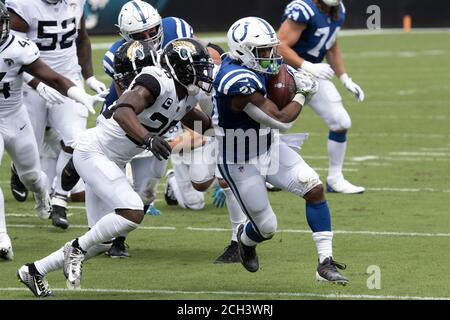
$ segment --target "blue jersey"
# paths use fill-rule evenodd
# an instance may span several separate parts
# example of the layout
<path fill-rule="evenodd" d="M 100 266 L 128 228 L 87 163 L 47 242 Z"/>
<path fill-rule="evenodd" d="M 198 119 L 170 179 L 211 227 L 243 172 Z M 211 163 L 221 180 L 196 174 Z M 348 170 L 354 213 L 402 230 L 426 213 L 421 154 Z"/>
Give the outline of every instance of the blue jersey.
<path fill-rule="evenodd" d="M 193 29 L 187 22 L 180 18 L 172 17 L 167 17 L 162 19 L 163 39 L 162 48 L 169 42 L 175 39 L 182 38 L 193 38 Z M 114 43 L 104 55 L 103 64 L 105 73 L 113 79 L 114 73 L 114 56 L 119 47 L 127 41 L 124 39 L 120 39 Z M 105 99 L 104 109 L 108 107 L 118 99 L 118 96 L 113 83 L 110 88 L 110 92 Z"/>
<path fill-rule="evenodd" d="M 340 1 L 339 14 L 339 20 L 334 20 L 325 13 L 321 12 L 312 0 L 294 0 L 286 6 L 282 21 L 289 19 L 299 23 L 306 24 L 306 30 L 303 31 L 297 43 L 292 48 L 300 57 L 312 63 L 318 63 L 322 62 L 327 52 L 332 46 L 335 43 L 338 31 L 340 30 L 345 20 L 345 15 L 346 11 L 343 3 Z"/>
<path fill-rule="evenodd" d="M 227 159 L 233 162 L 237 162 L 245 154 L 245 161 L 256 155 L 268 150 L 271 142 L 271 133 L 270 129 L 262 125 L 251 118 L 243 111 L 239 112 L 233 110 L 231 104 L 233 97 L 237 96 L 248 95 L 258 92 L 265 96 L 267 92 L 266 86 L 268 78 L 263 74 L 258 73 L 244 66 L 241 66 L 238 61 L 226 57 L 222 62 L 220 69 L 214 81 L 214 100 L 217 113 L 219 131 L 218 136 L 222 144 L 223 150 L 228 149 L 228 154 Z M 256 132 L 257 141 L 240 140 L 240 138 L 251 132 Z M 240 155 L 237 151 L 237 145 L 245 145 L 245 149 L 244 154 Z M 228 143 L 235 144 L 231 151 L 226 145 L 228 138 Z M 235 136 L 236 130 L 242 130 L 240 135 Z M 252 153 L 252 147 L 256 148 Z M 228 132 L 234 136 L 229 136 Z"/>

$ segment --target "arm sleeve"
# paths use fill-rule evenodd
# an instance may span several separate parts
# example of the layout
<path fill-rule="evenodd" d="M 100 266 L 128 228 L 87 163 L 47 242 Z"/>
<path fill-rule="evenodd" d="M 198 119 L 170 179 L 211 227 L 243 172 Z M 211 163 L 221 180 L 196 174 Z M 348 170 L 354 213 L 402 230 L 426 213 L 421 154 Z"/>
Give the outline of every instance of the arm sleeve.
<path fill-rule="evenodd" d="M 288 123 L 284 123 L 277 120 L 271 117 L 264 112 L 259 108 L 253 104 L 250 103 L 246 105 L 246 106 L 243 110 L 244 112 L 254 120 L 259 123 L 274 129 L 277 129 L 281 131 L 281 132 L 285 132 L 291 128 L 294 122 Z"/>

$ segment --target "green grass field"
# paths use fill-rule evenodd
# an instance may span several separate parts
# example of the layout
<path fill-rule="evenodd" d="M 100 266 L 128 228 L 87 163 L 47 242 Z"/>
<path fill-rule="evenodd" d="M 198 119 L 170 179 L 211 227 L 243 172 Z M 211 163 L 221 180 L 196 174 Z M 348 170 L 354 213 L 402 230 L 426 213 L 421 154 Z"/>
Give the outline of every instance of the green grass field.
<path fill-rule="evenodd" d="M 62 270 L 47 277 L 58 299 L 319 299 L 336 298 L 340 299 L 450 298 L 450 275 L 447 270 L 450 263 L 450 124 L 450 32 L 424 34 L 416 33 L 407 34 L 343 37 L 339 40 L 349 74 L 366 92 L 366 101 L 359 105 L 338 82 L 338 88 L 352 119 L 345 169 L 346 178 L 367 188 L 363 195 L 327 195 L 332 214 L 335 258 L 349 265 L 345 273 L 351 281 L 346 287 L 317 283 L 313 277 L 317 263 L 316 251 L 305 218 L 304 200 L 284 192 L 270 194 L 271 202 L 278 218 L 279 231 L 274 238 L 258 247 L 261 268 L 256 274 L 250 274 L 240 265 L 216 265 L 212 263 L 230 240 L 229 223 L 226 209 L 215 209 L 208 193 L 206 210 L 194 212 L 166 206 L 163 200 L 156 203 L 163 212 L 162 216 L 146 216 L 141 228 L 130 234 L 128 241 L 131 258 L 127 260 L 114 260 L 102 255 L 84 264 L 83 291 L 66 291 Z M 1 184 L 5 198 L 8 232 L 12 239 L 15 256 L 14 262 L 0 262 L 0 299 L 33 299 L 33 294 L 16 280 L 15 272 L 23 264 L 40 258 L 59 248 L 67 241 L 85 232 L 86 218 L 82 204 L 72 204 L 78 207 L 70 209 L 70 228 L 65 232 L 52 227 L 49 221 L 41 221 L 35 215 L 31 198 L 25 203 L 15 202 L 9 190 L 9 160 L 6 154 L 1 165 Z M 325 178 L 327 165 L 326 145 L 328 129 L 309 108 L 305 107 L 292 132 L 310 132 L 310 137 L 301 151 L 302 156 Z M 368 266 L 378 266 L 381 271 L 381 289 L 367 289 Z M 105 82 L 101 61 L 104 50 L 94 50 L 96 73 Z M 92 38 L 93 44 L 112 42 L 112 38 Z M 159 187 L 161 200 L 164 186 Z"/>

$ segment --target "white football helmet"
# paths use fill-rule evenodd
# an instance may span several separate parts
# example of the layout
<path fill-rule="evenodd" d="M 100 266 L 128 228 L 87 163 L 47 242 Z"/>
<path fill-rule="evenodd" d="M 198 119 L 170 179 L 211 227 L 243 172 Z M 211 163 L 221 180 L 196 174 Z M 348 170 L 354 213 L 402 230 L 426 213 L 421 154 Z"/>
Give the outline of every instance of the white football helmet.
<path fill-rule="evenodd" d="M 117 26 L 120 30 L 120 35 L 126 40 L 138 40 L 133 38 L 133 35 L 156 27 L 155 33 L 150 38 L 146 40 L 151 42 L 155 50 L 160 49 L 163 39 L 162 21 L 161 17 L 156 9 L 148 3 L 140 0 L 134 0 L 126 3 L 122 7 L 118 17 L 118 22 Z"/>
<path fill-rule="evenodd" d="M 331 6 L 338 6 L 340 4 L 340 0 L 322 0 L 326 5 Z"/>
<path fill-rule="evenodd" d="M 277 48 L 280 42 L 273 27 L 266 20 L 256 17 L 246 17 L 235 22 L 230 28 L 227 33 L 228 45 L 230 49 L 230 54 L 232 58 L 241 61 L 243 65 L 258 72 L 274 74 L 278 73 L 282 58 L 277 53 Z"/>

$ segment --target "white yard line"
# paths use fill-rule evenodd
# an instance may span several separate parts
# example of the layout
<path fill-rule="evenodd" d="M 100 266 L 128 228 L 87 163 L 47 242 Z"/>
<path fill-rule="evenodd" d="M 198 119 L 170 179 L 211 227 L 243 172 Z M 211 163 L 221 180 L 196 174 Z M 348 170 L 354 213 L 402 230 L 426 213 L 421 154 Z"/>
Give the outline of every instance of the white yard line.
<path fill-rule="evenodd" d="M 315 298 L 338 299 L 381 299 L 404 300 L 450 300 L 450 297 L 437 297 L 415 296 L 374 295 L 360 294 L 341 294 L 337 293 L 327 294 L 323 294 L 303 292 L 265 292 L 257 291 L 253 292 L 249 291 L 187 291 L 183 290 L 141 289 L 127 289 L 87 288 L 75 291 L 62 288 L 52 288 L 52 291 L 57 292 L 71 292 L 112 293 L 135 294 L 159 294 L 172 295 L 176 294 L 181 295 L 216 295 L 239 296 L 266 296 L 289 297 L 302 297 Z M 16 292 L 18 291 L 29 292 L 29 290 L 25 288 L 18 288 L 11 287 L 7 288 L 0 288 L 0 291 L 7 292 Z"/>
<path fill-rule="evenodd" d="M 401 232 L 379 231 L 337 230 L 332 231 L 336 234 L 358 235 L 377 236 L 392 236 L 415 237 L 450 237 L 450 233 L 434 233 L 412 232 Z M 162 226 L 139 226 L 138 229 L 145 230 L 165 230 L 169 231 L 184 230 L 199 232 L 230 232 L 232 229 L 213 227 L 215 228 L 194 227 L 190 226 L 186 227 Z M 18 224 L 7 224 L 7 228 L 43 228 L 52 229 L 56 227 L 49 225 Z M 292 229 L 279 229 L 277 233 L 293 233 L 310 234 L 312 230 Z M 69 228 L 76 229 L 87 229 L 88 225 L 70 225 Z"/>

